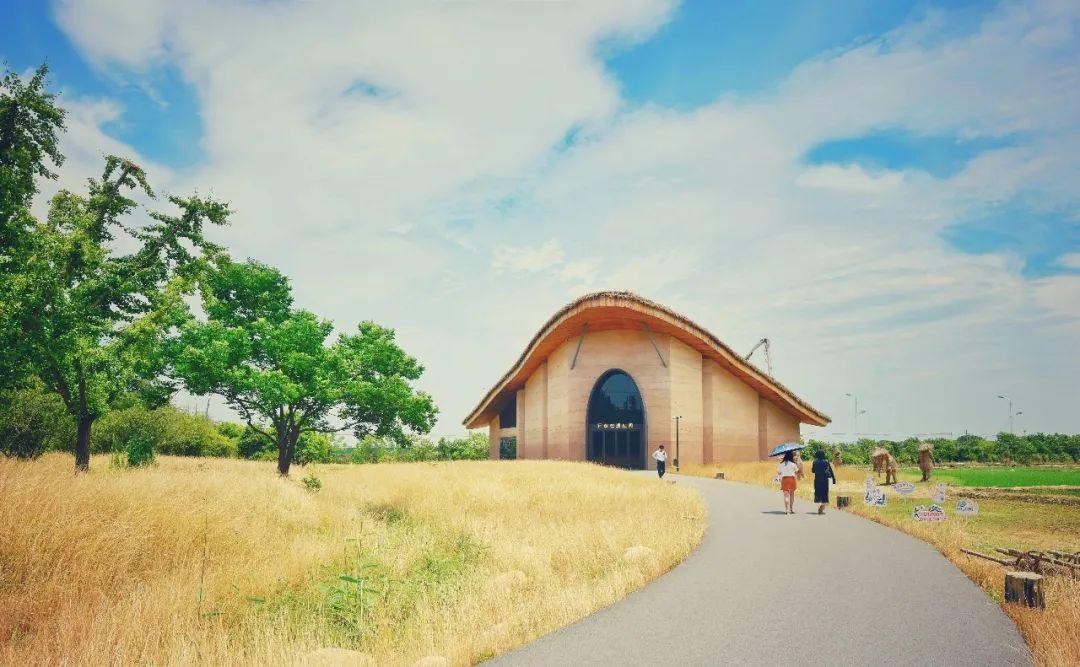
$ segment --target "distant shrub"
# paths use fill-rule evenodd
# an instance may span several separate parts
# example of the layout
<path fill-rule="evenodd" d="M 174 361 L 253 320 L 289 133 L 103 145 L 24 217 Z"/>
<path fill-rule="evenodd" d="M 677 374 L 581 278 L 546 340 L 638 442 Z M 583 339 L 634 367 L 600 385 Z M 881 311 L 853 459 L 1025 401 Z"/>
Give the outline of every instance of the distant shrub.
<path fill-rule="evenodd" d="M 128 442 L 126 446 L 126 459 L 128 467 L 139 467 L 149 465 L 154 463 L 155 455 L 151 441 L 140 433 L 135 435 Z"/>
<path fill-rule="evenodd" d="M 75 425 L 60 397 L 38 386 L 0 393 L 0 454 L 20 458 L 34 458 L 47 451 L 72 450 L 75 437 Z"/>
<path fill-rule="evenodd" d="M 306 490 L 313 493 L 319 491 L 322 487 L 322 481 L 316 476 L 314 472 L 312 472 L 300 480 Z"/>
<path fill-rule="evenodd" d="M 303 465 L 310 463 L 329 463 L 333 461 L 335 448 L 340 446 L 340 438 L 334 434 L 329 434 L 313 432 L 305 432 L 299 437 L 294 454 L 294 462 Z"/>
<path fill-rule="evenodd" d="M 220 434 L 234 441 L 239 441 L 244 435 L 246 428 L 244 425 L 233 422 L 221 422 L 217 424 L 217 429 Z"/>
<path fill-rule="evenodd" d="M 1052 434 L 1039 433 L 1019 435 L 1008 433 L 999 433 L 993 440 L 972 434 L 962 435 L 954 439 L 942 438 L 932 438 L 926 439 L 934 445 L 934 459 L 940 463 L 952 462 L 1001 463 L 1065 463 L 1080 462 L 1080 435 Z M 879 446 L 889 450 L 901 464 L 912 465 L 918 461 L 917 449 L 920 439 L 910 438 L 902 441 L 861 439 L 854 443 L 831 444 L 813 440 L 807 441 L 811 448 L 822 447 L 831 452 L 839 449 L 843 456 L 844 462 L 850 464 L 868 464 L 871 450 Z"/>
<path fill-rule="evenodd" d="M 439 460 L 482 460 L 488 458 L 489 448 L 488 436 L 482 432 L 471 432 L 463 438 L 440 438 L 436 446 Z"/>
<path fill-rule="evenodd" d="M 355 447 L 352 452 L 350 460 L 353 463 L 377 463 L 382 461 L 393 444 L 378 437 L 369 435 L 360 440 Z"/>
<path fill-rule="evenodd" d="M 233 439 L 237 446 L 238 456 L 248 459 L 259 460 L 270 458 L 276 459 L 277 454 L 275 445 L 268 438 L 249 426 L 244 425 L 238 438 Z"/>
<path fill-rule="evenodd" d="M 411 437 L 405 444 L 391 439 L 374 436 L 368 436 L 362 439 L 352 451 L 350 460 L 354 463 L 403 462 L 443 460 L 479 460 L 488 458 L 488 438 L 483 432 L 473 432 L 464 437 L 456 438 L 443 437 L 436 441 L 420 436 Z"/>
<path fill-rule="evenodd" d="M 171 406 L 165 406 L 151 410 L 140 406 L 109 412 L 100 419 L 94 430 L 91 446 L 94 452 L 124 451 L 130 441 L 140 438 L 150 443 L 153 450 L 159 454 L 184 456 L 236 457 L 237 443 L 221 433 L 213 421 L 201 415 L 188 414 Z"/>

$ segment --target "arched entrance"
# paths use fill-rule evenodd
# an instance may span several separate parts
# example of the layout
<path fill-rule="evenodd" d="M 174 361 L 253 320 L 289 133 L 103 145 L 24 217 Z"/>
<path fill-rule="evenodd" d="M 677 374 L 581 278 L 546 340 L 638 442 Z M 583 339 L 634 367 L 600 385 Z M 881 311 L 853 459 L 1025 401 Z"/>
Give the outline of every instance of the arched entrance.
<path fill-rule="evenodd" d="M 646 453 L 645 407 L 636 384 L 628 374 L 620 370 L 614 369 L 608 371 L 597 380 L 590 396 L 587 414 L 587 431 L 588 435 L 587 460 L 602 464 L 635 469 L 645 469 Z"/>

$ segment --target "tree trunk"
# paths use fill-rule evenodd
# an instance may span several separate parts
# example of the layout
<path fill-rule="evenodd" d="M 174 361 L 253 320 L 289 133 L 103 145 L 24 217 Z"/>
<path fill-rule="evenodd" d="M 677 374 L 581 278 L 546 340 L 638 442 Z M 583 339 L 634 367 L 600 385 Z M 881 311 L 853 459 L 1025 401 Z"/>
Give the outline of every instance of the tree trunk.
<path fill-rule="evenodd" d="M 1032 608 L 1045 609 L 1045 600 L 1041 585 L 1042 576 L 1029 572 L 1006 572 L 1004 596 L 1006 602 L 1019 603 Z"/>
<path fill-rule="evenodd" d="M 92 415 L 83 414 L 79 416 L 77 424 L 77 433 L 75 453 L 75 468 L 76 472 L 87 472 L 89 469 L 90 457 L 90 438 L 92 426 L 94 419 Z"/>
<path fill-rule="evenodd" d="M 289 473 L 292 456 L 292 452 L 287 440 L 279 435 L 278 440 L 278 472 L 280 476 L 287 477 Z"/>

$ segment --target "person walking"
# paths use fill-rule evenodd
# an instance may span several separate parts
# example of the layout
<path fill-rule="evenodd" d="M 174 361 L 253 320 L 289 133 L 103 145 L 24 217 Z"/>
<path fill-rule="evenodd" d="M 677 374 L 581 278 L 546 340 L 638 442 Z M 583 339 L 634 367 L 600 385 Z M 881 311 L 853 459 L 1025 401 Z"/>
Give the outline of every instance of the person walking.
<path fill-rule="evenodd" d="M 657 450 L 654 452 L 653 457 L 656 462 L 656 467 L 659 478 L 663 479 L 666 469 L 666 465 L 667 455 L 664 444 L 660 444 Z"/>
<path fill-rule="evenodd" d="M 831 478 L 833 484 L 837 483 L 832 465 L 829 463 L 823 450 L 816 450 L 811 468 L 814 475 L 814 502 L 819 503 L 818 514 L 824 514 L 825 508 L 829 502 L 829 482 Z"/>
<path fill-rule="evenodd" d="M 797 486 L 796 478 L 799 473 L 799 467 L 795 460 L 793 451 L 784 452 L 783 458 L 777 469 L 777 475 L 780 479 L 782 493 L 784 498 L 785 508 L 787 514 L 794 514 L 793 506 L 795 493 Z"/>

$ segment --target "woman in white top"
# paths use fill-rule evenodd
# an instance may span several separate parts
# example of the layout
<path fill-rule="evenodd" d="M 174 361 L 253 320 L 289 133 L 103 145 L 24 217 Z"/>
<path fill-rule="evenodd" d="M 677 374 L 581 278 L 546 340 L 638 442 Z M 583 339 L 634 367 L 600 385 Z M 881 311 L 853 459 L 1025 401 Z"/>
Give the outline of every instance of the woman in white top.
<path fill-rule="evenodd" d="M 658 475 L 661 480 L 665 473 L 667 456 L 664 445 L 660 444 L 657 450 L 654 452 L 653 457 L 656 461 Z"/>
<path fill-rule="evenodd" d="M 777 469 L 777 474 L 780 478 L 785 507 L 787 514 L 794 514 L 793 508 L 794 497 L 797 486 L 796 478 L 800 471 L 798 465 L 795 461 L 794 454 L 791 450 L 784 454 L 783 459 Z"/>

